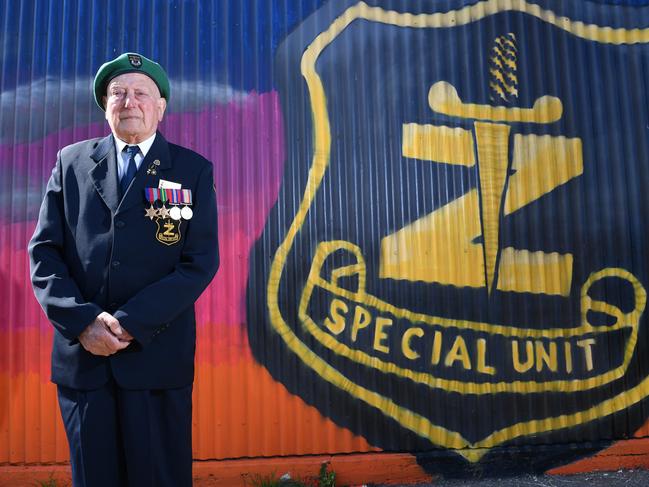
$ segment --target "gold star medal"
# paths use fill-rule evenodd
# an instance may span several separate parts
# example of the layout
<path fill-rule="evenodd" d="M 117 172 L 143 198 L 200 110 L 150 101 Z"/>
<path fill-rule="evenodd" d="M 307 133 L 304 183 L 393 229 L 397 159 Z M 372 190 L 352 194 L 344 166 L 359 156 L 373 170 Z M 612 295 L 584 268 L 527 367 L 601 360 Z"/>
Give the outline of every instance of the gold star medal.
<path fill-rule="evenodd" d="M 144 188 L 145 198 L 150 205 L 149 208 L 145 208 L 145 218 L 150 218 L 148 219 L 153 220 L 158 217 L 158 210 L 154 207 L 155 201 L 159 199 L 159 191 L 155 188 Z"/>
<path fill-rule="evenodd" d="M 150 218 L 150 220 L 152 220 L 158 217 L 158 211 L 152 204 L 149 208 L 145 209 L 145 217 Z"/>

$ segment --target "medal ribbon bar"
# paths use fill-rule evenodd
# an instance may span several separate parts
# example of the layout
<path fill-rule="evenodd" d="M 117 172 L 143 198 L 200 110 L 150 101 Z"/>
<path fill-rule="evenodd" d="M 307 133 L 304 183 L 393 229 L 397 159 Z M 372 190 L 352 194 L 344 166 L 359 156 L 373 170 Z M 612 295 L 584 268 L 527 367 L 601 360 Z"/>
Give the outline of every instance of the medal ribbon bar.
<path fill-rule="evenodd" d="M 192 205 L 192 195 L 191 190 L 185 189 L 171 189 L 149 188 L 145 188 L 145 195 L 147 200 L 152 204 L 158 200 L 164 203 L 168 202 L 175 205 L 181 204 L 184 205 Z"/>

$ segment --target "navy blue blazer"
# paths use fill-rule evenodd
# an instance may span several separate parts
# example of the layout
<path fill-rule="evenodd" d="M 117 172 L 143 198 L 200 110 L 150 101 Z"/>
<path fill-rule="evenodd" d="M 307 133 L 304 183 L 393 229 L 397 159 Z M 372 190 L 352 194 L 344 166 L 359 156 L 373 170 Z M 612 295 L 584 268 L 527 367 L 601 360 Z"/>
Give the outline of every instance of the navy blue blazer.
<path fill-rule="evenodd" d="M 52 358 L 52 381 L 68 387 L 88 390 L 100 387 L 113 377 L 120 387 L 132 389 L 176 388 L 191 384 L 194 375 L 195 325 L 194 303 L 213 277 L 219 265 L 216 201 L 211 163 L 193 151 L 168 142 L 158 133 L 125 196 L 120 199 L 114 141 L 112 136 L 84 141 L 65 147 L 59 152 L 40 211 L 37 227 L 29 245 L 32 284 L 38 301 L 55 328 Z M 145 216 L 147 206 L 144 187 L 158 188 L 159 179 L 175 182 L 192 191 L 192 219 L 180 221 L 180 240 L 174 244 L 163 243 L 156 238 L 157 222 Z M 128 348 L 109 357 L 93 356 L 81 346 L 77 337 L 103 310 L 113 314 L 135 339 Z"/>

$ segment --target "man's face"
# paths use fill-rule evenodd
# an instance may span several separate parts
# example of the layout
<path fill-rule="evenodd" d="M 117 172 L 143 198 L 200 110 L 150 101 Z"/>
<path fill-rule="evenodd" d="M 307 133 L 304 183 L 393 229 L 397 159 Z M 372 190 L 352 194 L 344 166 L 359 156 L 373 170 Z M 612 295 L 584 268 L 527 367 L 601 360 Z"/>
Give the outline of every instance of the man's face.
<path fill-rule="evenodd" d="M 162 120 L 166 105 L 166 100 L 160 96 L 159 89 L 152 79 L 142 73 L 126 73 L 116 77 L 109 82 L 104 102 L 106 109 L 105 116 L 114 135 L 129 144 L 137 144 L 151 136 L 156 132 L 158 124 Z"/>

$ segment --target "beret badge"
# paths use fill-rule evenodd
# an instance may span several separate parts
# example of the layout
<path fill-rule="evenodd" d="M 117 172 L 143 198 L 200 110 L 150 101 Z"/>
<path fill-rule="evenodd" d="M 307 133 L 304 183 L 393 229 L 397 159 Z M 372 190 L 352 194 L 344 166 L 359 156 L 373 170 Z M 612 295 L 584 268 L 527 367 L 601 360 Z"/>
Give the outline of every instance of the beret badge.
<path fill-rule="evenodd" d="M 140 68 L 142 65 L 142 60 L 140 56 L 136 54 L 128 54 L 128 59 L 131 65 L 136 68 Z"/>

